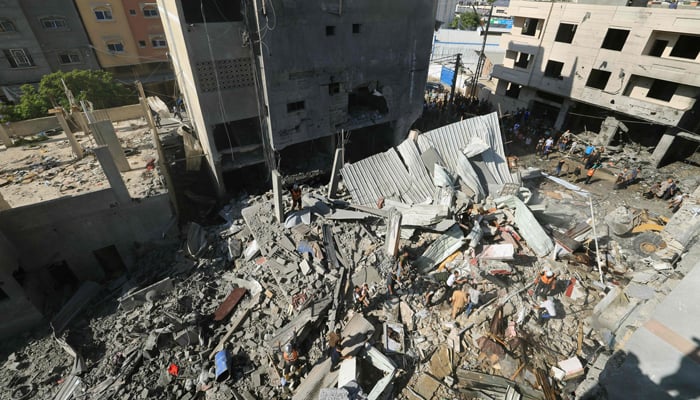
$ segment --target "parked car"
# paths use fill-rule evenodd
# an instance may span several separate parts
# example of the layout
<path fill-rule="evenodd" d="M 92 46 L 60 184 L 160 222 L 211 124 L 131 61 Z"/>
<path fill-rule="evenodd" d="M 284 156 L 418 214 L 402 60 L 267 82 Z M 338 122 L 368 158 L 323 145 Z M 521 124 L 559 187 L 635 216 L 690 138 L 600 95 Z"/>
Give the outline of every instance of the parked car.
<path fill-rule="evenodd" d="M 431 92 L 435 91 L 440 93 L 445 91 L 445 87 L 440 83 L 434 82 L 427 82 L 426 85 L 426 91 Z"/>

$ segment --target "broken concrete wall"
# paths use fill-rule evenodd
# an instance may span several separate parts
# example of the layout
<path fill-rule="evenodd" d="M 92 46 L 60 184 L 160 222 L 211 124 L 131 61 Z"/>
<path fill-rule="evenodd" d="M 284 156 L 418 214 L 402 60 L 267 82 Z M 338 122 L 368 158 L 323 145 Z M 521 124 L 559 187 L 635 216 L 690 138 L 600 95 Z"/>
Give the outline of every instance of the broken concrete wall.
<path fill-rule="evenodd" d="M 25 294 L 23 289 L 11 274 L 19 267 L 19 259 L 17 251 L 4 234 L 0 231 L 0 315 L 2 315 L 2 319 L 0 319 L 0 338 L 10 337 L 22 331 L 35 325 L 41 321 L 42 316 L 38 310 L 30 302 Z"/>
<path fill-rule="evenodd" d="M 0 212 L 0 229 L 11 241 L 18 251 L 20 263 L 27 272 L 44 267 L 64 260 L 79 280 L 102 280 L 104 275 L 93 252 L 114 244 L 127 269 L 133 264 L 132 245 L 136 242 L 142 242 L 161 237 L 169 222 L 172 214 L 167 194 L 150 197 L 128 204 L 118 204 L 111 188 L 78 196 L 58 199 L 37 204 L 14 208 Z"/>

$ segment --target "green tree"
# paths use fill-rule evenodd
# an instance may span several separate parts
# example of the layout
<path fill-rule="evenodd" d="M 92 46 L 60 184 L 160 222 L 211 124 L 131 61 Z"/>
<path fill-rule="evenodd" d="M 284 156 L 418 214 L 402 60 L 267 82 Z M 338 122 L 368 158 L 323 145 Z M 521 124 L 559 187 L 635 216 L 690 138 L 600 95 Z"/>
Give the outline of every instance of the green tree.
<path fill-rule="evenodd" d="M 66 85 L 72 91 L 76 101 L 85 100 L 91 101 L 96 109 L 106 108 L 135 103 L 139 100 L 135 90 L 115 81 L 110 73 L 99 70 L 75 70 L 68 72 L 59 71 L 44 76 L 40 82 L 38 91 L 34 86 L 26 84 L 21 87 L 22 93 L 19 104 L 9 107 L 9 120 L 22 120 L 47 116 L 47 110 L 56 106 L 61 106 L 67 109 L 69 105 L 61 80 L 65 81 Z"/>
<path fill-rule="evenodd" d="M 467 30 L 474 30 L 479 27 L 481 22 L 480 17 L 476 12 L 469 12 L 460 14 L 454 19 L 450 25 L 450 27 L 454 29 Z"/>

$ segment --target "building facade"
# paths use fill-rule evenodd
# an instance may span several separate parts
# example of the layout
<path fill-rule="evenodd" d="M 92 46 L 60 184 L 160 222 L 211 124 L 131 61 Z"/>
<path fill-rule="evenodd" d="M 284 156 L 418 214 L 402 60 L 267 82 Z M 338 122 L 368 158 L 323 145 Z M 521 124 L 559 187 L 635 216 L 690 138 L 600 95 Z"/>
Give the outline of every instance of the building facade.
<path fill-rule="evenodd" d="M 268 0 L 261 2 L 245 2 L 243 8 L 223 1 L 213 1 L 209 7 L 180 0 L 159 0 L 158 5 L 163 18 L 175 70 L 194 126 L 220 190 L 224 188 L 225 175 L 235 175 L 239 169 L 251 165 L 265 163 L 268 168 L 277 168 L 286 158 L 300 155 L 298 145 L 321 140 L 316 149 L 333 153 L 335 135 L 342 131 L 354 131 L 360 139 L 360 131 L 379 126 L 395 135 L 404 135 L 421 112 L 433 30 L 435 25 L 435 3 L 415 0 L 410 3 L 359 1 L 350 4 L 325 0 L 307 1 Z"/>
<path fill-rule="evenodd" d="M 615 113 L 662 126 L 682 128 L 691 131 L 698 128 L 698 99 L 700 88 L 700 11 L 580 4 L 512 1 L 509 10 L 514 24 L 510 34 L 503 36 L 501 45 L 507 49 L 503 65 L 494 67 L 493 76 L 499 80 L 496 91 L 497 100 L 506 109 L 526 107 L 549 115 L 556 128 L 562 127 L 572 106 L 582 105 L 605 113 Z"/>

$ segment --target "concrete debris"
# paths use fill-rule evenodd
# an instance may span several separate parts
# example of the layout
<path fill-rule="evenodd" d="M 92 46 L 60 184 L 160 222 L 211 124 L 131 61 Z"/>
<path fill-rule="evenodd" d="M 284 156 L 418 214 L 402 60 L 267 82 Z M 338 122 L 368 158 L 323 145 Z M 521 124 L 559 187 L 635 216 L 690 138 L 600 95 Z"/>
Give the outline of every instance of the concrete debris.
<path fill-rule="evenodd" d="M 105 283 L 102 299 L 93 298 L 100 285 L 86 283 L 52 322 L 56 337 L 38 338 L 12 351 L 0 371 L 0 379 L 34 383 L 35 397 L 65 400 L 81 398 L 276 399 L 405 399 L 467 398 L 520 399 L 567 398 L 579 383 L 593 388 L 609 356 L 602 350 L 623 347 L 633 327 L 646 323 L 648 304 L 655 305 L 686 272 L 680 268 L 699 256 L 692 239 L 700 228 L 693 213 L 699 208 L 694 193 L 661 230 L 639 233 L 629 230 L 629 208 L 616 210 L 622 202 L 594 184 L 585 193 L 564 177 L 531 178 L 522 183 L 505 155 L 498 118 L 492 115 L 470 119 L 410 138 L 386 152 L 341 167 L 342 181 L 327 187 L 303 186 L 302 211 L 284 210 L 285 194 L 266 193 L 233 200 L 216 211 L 211 203 L 205 205 L 216 222 L 183 224 L 183 241 L 162 250 L 144 251 L 127 279 Z M 516 164 L 531 163 L 540 170 L 549 170 L 535 157 L 522 156 Z M 630 193 L 637 205 L 648 205 Z M 435 176 L 443 188 L 432 185 Z"/>

